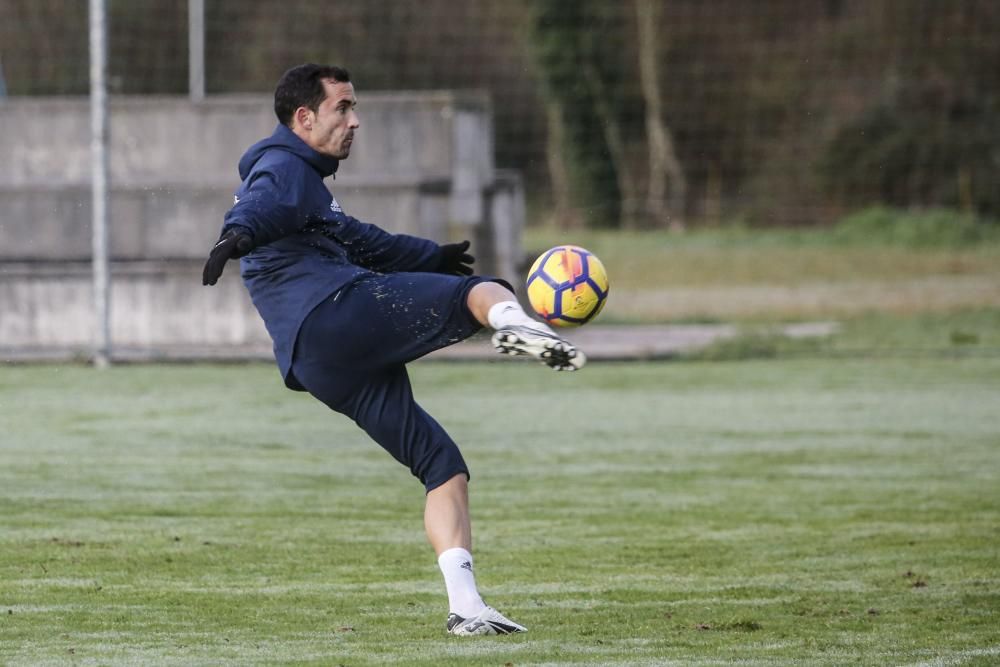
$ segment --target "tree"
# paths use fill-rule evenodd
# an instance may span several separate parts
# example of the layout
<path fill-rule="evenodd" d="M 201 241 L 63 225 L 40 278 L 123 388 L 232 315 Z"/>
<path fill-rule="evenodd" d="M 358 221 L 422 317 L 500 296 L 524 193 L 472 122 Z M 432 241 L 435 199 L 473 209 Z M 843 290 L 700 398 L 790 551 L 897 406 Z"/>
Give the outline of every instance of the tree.
<path fill-rule="evenodd" d="M 1000 58 L 1000 46 L 994 36 L 1000 27 L 1000 8 L 994 3 L 941 3 L 930 0 L 915 0 L 907 3 L 888 3 L 876 17 L 856 29 L 887 32 L 891 25 L 894 37 L 875 57 L 874 76 L 882 92 L 840 126 L 826 145 L 820 166 L 830 195 L 853 206 L 884 203 L 902 207 L 953 207 L 992 217 L 1000 216 L 1000 190 L 995 186 L 1000 142 L 1000 74 L 996 64 Z"/>
<path fill-rule="evenodd" d="M 658 65 L 660 59 L 659 40 L 656 34 L 659 16 L 657 0 L 635 0 L 640 78 L 646 109 L 645 125 L 648 145 L 649 167 L 646 212 L 654 226 L 680 230 L 684 228 L 687 182 L 675 149 L 672 134 L 663 119 L 663 108 Z"/>
<path fill-rule="evenodd" d="M 601 41 L 588 38 L 588 31 L 601 29 L 592 19 L 601 17 L 594 12 L 595 0 L 539 0 L 531 6 L 530 33 L 533 53 L 539 72 L 546 104 L 549 127 L 549 167 L 557 202 L 568 200 L 572 212 L 563 209 L 564 222 L 572 221 L 577 215 L 591 227 L 617 226 L 620 221 L 620 195 L 614 163 L 607 143 L 604 123 L 594 94 L 605 79 L 600 72 L 587 68 L 603 66 L 600 56 Z"/>

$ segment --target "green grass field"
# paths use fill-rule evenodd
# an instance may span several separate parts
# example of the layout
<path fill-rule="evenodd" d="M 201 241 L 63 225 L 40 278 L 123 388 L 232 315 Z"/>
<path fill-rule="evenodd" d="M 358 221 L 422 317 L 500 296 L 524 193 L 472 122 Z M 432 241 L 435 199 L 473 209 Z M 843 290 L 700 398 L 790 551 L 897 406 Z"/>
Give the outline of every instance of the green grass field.
<path fill-rule="evenodd" d="M 271 365 L 124 366 L 100 373 L 80 366 L 2 366 L 0 381 L 0 664 L 308 665 L 997 665 L 1000 661 L 1000 249 L 996 229 L 975 230 L 934 214 L 887 221 L 877 210 L 833 230 L 712 230 L 688 234 L 527 230 L 527 249 L 574 241 L 596 252 L 609 268 L 614 289 L 602 322 L 736 321 L 745 334 L 671 363 L 592 364 L 579 374 L 553 374 L 528 362 L 418 363 L 411 369 L 419 398 L 459 441 L 472 468 L 478 579 L 486 599 L 531 628 L 525 636 L 469 639 L 445 636 L 446 596 L 422 527 L 422 488 L 349 422 L 302 395 L 285 391 Z M 836 318 L 839 332 L 826 339 L 788 340 L 773 335 L 774 322 Z"/>
<path fill-rule="evenodd" d="M 532 227 L 524 237 L 529 256 L 559 243 L 576 243 L 596 253 L 607 267 L 612 286 L 610 299 L 600 321 L 625 323 L 703 321 L 745 322 L 859 318 L 879 313 L 908 318 L 927 313 L 945 314 L 987 308 L 1000 310 L 1000 225 L 996 225 L 995 240 L 967 244 L 949 243 L 947 233 L 939 231 L 940 241 L 913 247 L 901 242 L 858 234 L 838 233 L 838 229 L 748 231 L 736 229 L 719 229 L 679 235 L 666 232 L 565 231 Z"/>
<path fill-rule="evenodd" d="M 579 374 L 558 374 L 518 361 L 471 364 L 418 363 L 412 369 L 418 396 L 460 442 L 471 466 L 478 578 L 486 599 L 531 628 L 526 636 L 464 639 L 443 634 L 446 600 L 436 563 L 422 535 L 422 487 L 351 424 L 305 396 L 285 391 L 271 366 L 131 366 L 100 372 L 73 366 L 6 366 L 0 374 L 0 665 L 122 664 L 507 665 L 549 664 L 694 665 L 996 665 L 1000 659 L 1000 358 L 986 354 L 970 358 L 794 358 L 772 361 L 593 364 Z"/>

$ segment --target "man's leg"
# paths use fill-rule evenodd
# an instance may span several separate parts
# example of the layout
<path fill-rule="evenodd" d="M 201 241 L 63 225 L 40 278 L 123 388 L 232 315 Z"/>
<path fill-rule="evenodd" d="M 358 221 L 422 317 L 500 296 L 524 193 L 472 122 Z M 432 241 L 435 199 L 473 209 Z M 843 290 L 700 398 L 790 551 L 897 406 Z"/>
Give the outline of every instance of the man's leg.
<path fill-rule="evenodd" d="M 586 356 L 572 344 L 559 336 L 547 325 L 528 316 L 518 303 L 514 294 L 500 283 L 484 282 L 476 285 L 468 292 L 467 304 L 470 312 L 482 325 L 492 327 L 495 331 L 492 339 L 495 348 L 501 353 L 515 355 L 531 355 L 555 370 L 577 370 L 586 363 Z"/>
<path fill-rule="evenodd" d="M 459 474 L 427 493 L 424 520 L 427 536 L 437 556 L 450 549 L 459 548 L 471 551 L 471 525 L 468 504 L 468 483 L 465 474 Z"/>
<path fill-rule="evenodd" d="M 461 473 L 427 493 L 425 509 L 425 530 L 438 558 L 439 566 L 445 579 L 449 600 L 450 611 L 446 625 L 449 632 L 458 635 L 508 634 L 527 631 L 524 627 L 512 621 L 484 603 L 478 592 L 475 582 L 471 549 L 471 524 L 469 515 L 467 477 Z"/>
<path fill-rule="evenodd" d="M 470 312 L 484 326 L 490 326 L 489 317 L 489 311 L 496 304 L 507 302 L 517 302 L 515 295 L 505 286 L 496 282 L 483 282 L 474 286 L 469 292 L 467 301 Z"/>
<path fill-rule="evenodd" d="M 477 590 L 472 568 L 470 519 L 467 487 L 468 471 L 457 446 L 441 426 L 415 402 L 404 362 L 472 334 L 479 329 L 459 303 L 475 286 L 454 277 L 427 273 L 418 292 L 411 292 L 432 308 L 450 315 L 437 332 L 423 331 L 434 320 L 422 316 L 423 308 L 409 308 L 419 320 L 420 337 L 402 320 L 397 309 L 373 296 L 373 285 L 383 287 L 387 293 L 412 291 L 411 276 L 391 274 L 357 285 L 343 294 L 335 308 L 321 305 L 307 320 L 299 334 L 293 369 L 296 377 L 309 392 L 333 409 L 349 416 L 396 459 L 408 467 L 426 487 L 425 528 L 445 579 L 449 600 L 448 632 L 458 635 L 505 634 L 526 630 L 484 603 Z M 503 287 L 497 295 L 513 298 Z"/>
<path fill-rule="evenodd" d="M 468 482 L 465 474 L 458 474 L 443 484 L 429 491 L 426 496 L 424 519 L 426 533 L 438 559 L 438 563 L 444 577 L 449 600 L 449 612 L 459 618 L 471 618 L 480 613 L 486 606 L 478 592 L 473 571 L 472 554 L 471 524 L 468 503 Z"/>
<path fill-rule="evenodd" d="M 505 634 L 525 631 L 524 627 L 509 620 L 483 602 L 476 585 L 471 552 L 471 530 L 467 485 L 467 467 L 456 445 L 439 424 L 415 402 L 405 367 L 401 366 L 381 373 L 362 374 L 366 381 L 349 382 L 353 373 L 335 368 L 326 369 L 298 360 L 296 375 L 312 394 L 334 409 L 349 416 L 396 459 L 408 467 L 428 489 L 425 503 L 425 528 L 444 577 L 449 600 L 448 631 L 456 635 Z M 343 391 L 345 384 L 351 388 L 350 392 Z"/>

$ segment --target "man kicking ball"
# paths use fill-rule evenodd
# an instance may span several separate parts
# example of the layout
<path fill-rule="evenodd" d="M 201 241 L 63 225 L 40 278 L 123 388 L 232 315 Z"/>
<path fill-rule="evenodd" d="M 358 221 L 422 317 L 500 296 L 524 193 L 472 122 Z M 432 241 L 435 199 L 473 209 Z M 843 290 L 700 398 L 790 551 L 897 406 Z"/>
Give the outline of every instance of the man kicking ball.
<path fill-rule="evenodd" d="M 215 285 L 228 259 L 241 258 L 241 276 L 272 339 L 276 361 L 288 388 L 308 392 L 331 408 L 351 418 L 396 459 L 426 486 L 425 528 L 443 574 L 450 606 L 446 629 L 456 635 L 510 634 L 527 630 L 484 603 L 474 582 L 468 495 L 469 470 L 454 440 L 414 400 L 405 364 L 431 352 L 466 339 L 486 325 L 494 329 L 493 344 L 502 353 L 531 355 L 555 370 L 577 370 L 586 363 L 583 353 L 522 311 L 508 283 L 500 279 L 473 275 L 468 242 L 441 245 L 426 239 L 390 233 L 345 214 L 323 182 L 348 156 L 358 128 L 357 101 L 349 73 L 341 67 L 304 64 L 287 71 L 276 85 L 274 107 L 279 123 L 273 134 L 249 148 L 238 164 L 242 183 L 203 270 L 203 285 Z"/>

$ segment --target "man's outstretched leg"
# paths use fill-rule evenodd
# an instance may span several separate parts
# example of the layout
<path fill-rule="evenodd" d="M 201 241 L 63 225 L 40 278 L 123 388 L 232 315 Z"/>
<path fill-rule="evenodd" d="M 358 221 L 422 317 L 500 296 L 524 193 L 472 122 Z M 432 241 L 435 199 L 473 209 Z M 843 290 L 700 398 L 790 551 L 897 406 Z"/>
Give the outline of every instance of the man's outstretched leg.
<path fill-rule="evenodd" d="M 555 370 L 577 370 L 586 363 L 586 356 L 572 344 L 558 336 L 551 328 L 527 315 L 518 303 L 514 294 L 504 286 L 494 282 L 482 282 L 469 291 L 468 302 L 469 309 L 481 324 L 494 328 L 493 345 L 498 351 L 505 354 L 533 356 Z"/>
<path fill-rule="evenodd" d="M 477 635 L 508 634 L 527 631 L 524 627 L 508 619 L 484 603 L 476 587 L 471 554 L 471 526 L 468 507 L 467 477 L 463 474 L 459 474 L 427 493 L 425 511 L 425 530 L 438 558 L 439 566 L 444 576 L 449 600 L 450 612 L 446 624 L 449 632 L 458 635 Z"/>
<path fill-rule="evenodd" d="M 426 488 L 425 528 L 444 576 L 449 600 L 448 631 L 455 635 L 507 634 L 526 630 L 484 603 L 476 587 L 471 552 L 471 531 L 468 498 L 468 469 L 455 442 L 439 424 L 415 402 L 405 363 L 446 345 L 471 336 L 486 322 L 491 303 L 514 298 L 510 291 L 501 287 L 481 289 L 479 279 L 423 273 L 418 290 L 414 290 L 413 278 L 405 274 L 387 274 L 362 280 L 318 306 L 303 324 L 297 340 L 293 366 L 294 376 L 310 393 L 332 409 L 350 417 L 399 462 L 407 466 Z M 379 298 L 383 294 L 410 294 L 412 321 L 403 323 L 398 301 Z M 468 312 L 469 293 L 478 289 L 474 313 Z M 446 313 L 444 318 L 426 317 L 427 312 Z"/>

